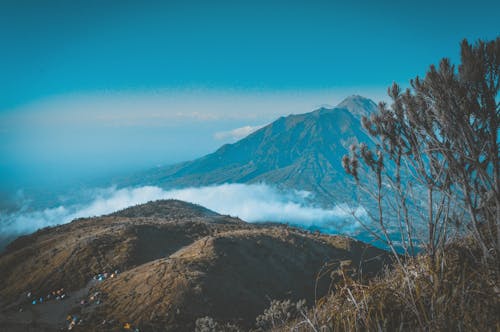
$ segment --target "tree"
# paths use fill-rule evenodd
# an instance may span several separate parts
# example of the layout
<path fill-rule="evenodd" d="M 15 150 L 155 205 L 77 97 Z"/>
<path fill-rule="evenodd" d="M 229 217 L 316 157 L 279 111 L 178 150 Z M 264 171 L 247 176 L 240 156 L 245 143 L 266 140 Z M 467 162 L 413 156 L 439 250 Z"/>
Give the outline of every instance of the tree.
<path fill-rule="evenodd" d="M 377 201 L 379 209 L 377 220 L 389 245 L 394 246 L 386 231 L 387 223 L 383 216 L 387 207 L 383 202 L 386 185 L 391 188 L 403 243 L 407 253 L 413 253 L 413 231 L 415 224 L 408 207 L 415 203 L 410 193 L 415 184 L 425 188 L 427 199 L 427 214 L 423 217 L 427 232 L 426 247 L 432 258 L 445 244 L 451 227 L 469 230 L 482 251 L 481 260 L 498 260 L 500 253 L 500 185 L 499 140 L 500 106 L 498 95 L 500 70 L 500 37 L 490 42 L 479 41 L 472 45 L 465 40 L 461 43 L 461 63 L 457 68 L 447 59 L 442 59 L 438 67 L 431 66 L 423 79 L 417 77 L 410 82 L 410 87 L 404 91 L 395 83 L 387 90 L 393 102 L 390 107 L 384 103 L 379 103 L 379 112 L 363 119 L 363 125 L 378 143 L 376 151 L 372 151 L 362 144 L 353 146 L 350 154 L 343 158 L 344 169 L 360 183 L 360 161 L 364 162 L 369 172 L 375 176 L 375 188 L 372 192 Z M 459 218 L 456 213 L 465 213 Z"/>

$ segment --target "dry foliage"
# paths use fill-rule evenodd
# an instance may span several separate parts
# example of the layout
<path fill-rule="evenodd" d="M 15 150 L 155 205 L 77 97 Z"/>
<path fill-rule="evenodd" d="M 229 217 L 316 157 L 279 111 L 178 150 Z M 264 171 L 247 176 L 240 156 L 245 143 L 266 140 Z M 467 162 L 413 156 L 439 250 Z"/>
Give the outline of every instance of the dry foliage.
<path fill-rule="evenodd" d="M 345 275 L 343 280 L 330 295 L 317 302 L 317 306 L 307 313 L 307 320 L 299 319 L 273 330 L 276 331 L 489 331 L 500 330 L 500 276 L 495 273 L 496 267 L 482 263 L 477 258 L 481 251 L 470 237 L 462 241 L 449 244 L 442 255 L 437 255 L 434 263 L 429 255 L 422 255 L 408 261 L 403 265 L 387 271 L 380 277 L 367 284 L 361 283 Z"/>
<path fill-rule="evenodd" d="M 498 100 L 500 69 L 500 38 L 489 42 L 478 41 L 474 46 L 465 41 L 461 44 L 461 63 L 457 68 L 444 58 L 437 67 L 431 66 L 425 77 L 411 81 L 411 87 L 403 92 L 396 83 L 388 91 L 393 103 L 389 107 L 384 103 L 379 104 L 379 112 L 363 119 L 363 125 L 378 143 L 374 152 L 363 144 L 353 146 L 350 154 L 343 158 L 343 167 L 378 205 L 377 213 L 370 216 L 376 228 L 375 236 L 386 243 L 393 253 L 397 264 L 380 277 L 367 283 L 352 279 L 345 273 L 329 295 L 317 302 L 315 307 L 301 318 L 274 330 L 283 331 L 500 331 L 500 165 L 499 160 L 500 104 Z M 396 244 L 388 230 L 398 226 L 403 255 L 398 255 Z M 416 256 L 416 230 L 425 231 L 425 236 L 421 239 L 425 250 Z M 426 213 L 416 213 L 417 206 L 422 206 Z"/>

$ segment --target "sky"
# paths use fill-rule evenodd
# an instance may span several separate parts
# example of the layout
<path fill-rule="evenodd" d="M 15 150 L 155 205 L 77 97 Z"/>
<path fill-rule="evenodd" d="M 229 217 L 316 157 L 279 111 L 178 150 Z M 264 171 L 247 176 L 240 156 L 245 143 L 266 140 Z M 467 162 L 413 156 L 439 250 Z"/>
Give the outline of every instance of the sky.
<path fill-rule="evenodd" d="M 0 6 L 0 194 L 33 187 L 48 188 L 56 184 L 82 182 L 199 157 L 214 150 L 222 144 L 232 142 L 282 115 L 307 112 L 322 105 L 334 105 L 350 94 L 360 94 L 378 101 L 387 99 L 385 90 L 394 80 L 404 85 L 413 77 L 424 74 L 427 67 L 444 56 L 459 61 L 459 44 L 462 39 L 492 39 L 499 35 L 500 2 L 496 1 L 292 1 L 87 1 L 1 0 Z"/>

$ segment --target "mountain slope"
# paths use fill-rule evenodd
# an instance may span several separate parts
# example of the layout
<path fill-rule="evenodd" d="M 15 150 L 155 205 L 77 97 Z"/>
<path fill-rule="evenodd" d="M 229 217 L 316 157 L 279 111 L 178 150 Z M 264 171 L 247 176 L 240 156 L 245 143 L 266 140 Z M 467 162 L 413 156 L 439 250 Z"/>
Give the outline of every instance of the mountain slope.
<path fill-rule="evenodd" d="M 193 204 L 174 200 L 168 200 L 149 203 L 126 209 L 107 216 L 83 219 L 78 219 L 68 224 L 40 230 L 30 235 L 22 236 L 7 246 L 6 250 L 0 256 L 0 300 L 10 301 L 23 292 L 31 290 L 43 294 L 53 289 L 63 288 L 74 291 L 86 285 L 90 277 L 99 273 L 116 269 L 124 270 L 170 254 L 200 238 L 210 234 L 217 230 L 221 231 L 244 227 L 247 224 L 238 219 L 219 215 L 214 212 Z"/>
<path fill-rule="evenodd" d="M 341 158 L 347 152 L 350 145 L 355 142 L 371 142 L 370 138 L 362 128 L 360 122 L 361 116 L 367 115 L 376 110 L 376 105 L 371 100 L 358 96 L 350 96 L 333 109 L 322 108 L 309 113 L 282 117 L 234 144 L 226 144 L 213 153 L 195 160 L 168 167 L 158 168 L 139 175 L 130 183 L 159 185 L 167 188 L 193 186 L 201 186 L 225 183 L 249 183 L 264 182 L 286 188 L 291 188 L 310 191 L 316 194 L 316 198 L 326 204 L 331 201 L 349 197 L 350 193 L 342 193 L 337 190 L 340 185 L 345 185 L 346 177 L 341 165 Z"/>
<path fill-rule="evenodd" d="M 42 230 L 14 241 L 0 257 L 0 330 L 25 331 L 31 327 L 40 331 L 54 331 L 64 327 L 68 312 L 83 318 L 83 324 L 75 329 L 79 331 L 122 331 L 121 327 L 127 322 L 143 331 L 193 331 L 195 320 L 208 315 L 220 321 L 230 321 L 248 328 L 255 322 L 255 317 L 269 305 L 270 298 L 298 300 L 304 298 L 312 305 L 315 295 L 323 296 L 332 281 L 328 272 L 316 288 L 317 274 L 329 262 L 328 271 L 337 269 L 342 262 L 351 264 L 354 270 L 361 266 L 364 276 L 378 272 L 388 260 L 387 252 L 345 237 L 315 234 L 281 225 L 248 224 L 238 219 L 220 215 L 196 205 L 174 200 L 166 200 L 139 205 L 106 216 L 76 220 L 68 224 Z M 47 297 L 53 290 L 64 288 L 69 298 L 59 301 Z M 119 270 L 119 274 L 101 281 L 94 280 L 94 275 Z M 30 304 L 33 299 L 37 301 L 42 296 L 43 303 Z M 96 291 L 99 295 L 99 304 L 95 300 Z"/>
<path fill-rule="evenodd" d="M 120 321 L 129 321 L 145 330 L 193 331 L 195 319 L 210 316 L 218 321 L 232 322 L 248 329 L 254 324 L 255 318 L 269 306 L 269 299 L 289 298 L 295 301 L 305 298 L 309 304 L 314 302 L 315 291 L 318 296 L 325 295 L 332 280 L 328 273 L 318 276 L 320 269 L 328 263 L 340 265 L 340 261 L 357 267 L 364 258 L 372 263 L 363 262 L 364 272 L 380 270 L 382 260 L 372 259 L 384 253 L 342 237 L 315 236 L 292 229 L 280 227 L 267 227 L 225 232 L 203 238 L 169 256 L 167 260 L 156 260 L 133 269 L 102 285 L 98 290 L 107 296 L 106 303 L 91 321 L 101 321 L 107 317 L 113 317 Z"/>

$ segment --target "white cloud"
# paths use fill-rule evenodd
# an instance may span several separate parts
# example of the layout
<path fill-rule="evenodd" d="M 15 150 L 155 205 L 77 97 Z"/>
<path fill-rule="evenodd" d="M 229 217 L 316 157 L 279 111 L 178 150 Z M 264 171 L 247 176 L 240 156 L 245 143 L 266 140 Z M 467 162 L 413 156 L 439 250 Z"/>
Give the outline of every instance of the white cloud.
<path fill-rule="evenodd" d="M 259 129 L 263 127 L 262 125 L 260 126 L 247 126 L 249 125 L 237 128 L 227 131 L 223 131 L 217 132 L 214 134 L 214 138 L 218 140 L 224 140 L 228 139 L 233 140 L 238 140 L 245 137 Z"/>
<path fill-rule="evenodd" d="M 160 199 L 178 199 L 199 204 L 219 213 L 239 217 L 245 221 L 252 222 L 274 221 L 307 227 L 316 227 L 331 233 L 341 233 L 353 235 L 357 232 L 359 225 L 351 215 L 353 210 L 345 205 L 339 205 L 332 209 L 324 209 L 308 205 L 305 200 L 310 194 L 304 191 L 291 191 L 284 193 L 274 188 L 264 184 L 247 185 L 243 184 L 223 184 L 223 185 L 172 190 L 164 190 L 158 187 L 150 186 L 118 189 L 114 188 L 100 189 L 92 191 L 90 203 L 85 205 L 60 206 L 56 208 L 27 212 L 21 212 L 0 216 L 0 235 L 14 235 L 30 233 L 40 228 L 66 223 L 76 218 L 97 216 L 110 213 L 130 206 Z M 366 213 L 363 208 L 356 208 L 354 212 L 360 217 L 364 217 Z"/>

